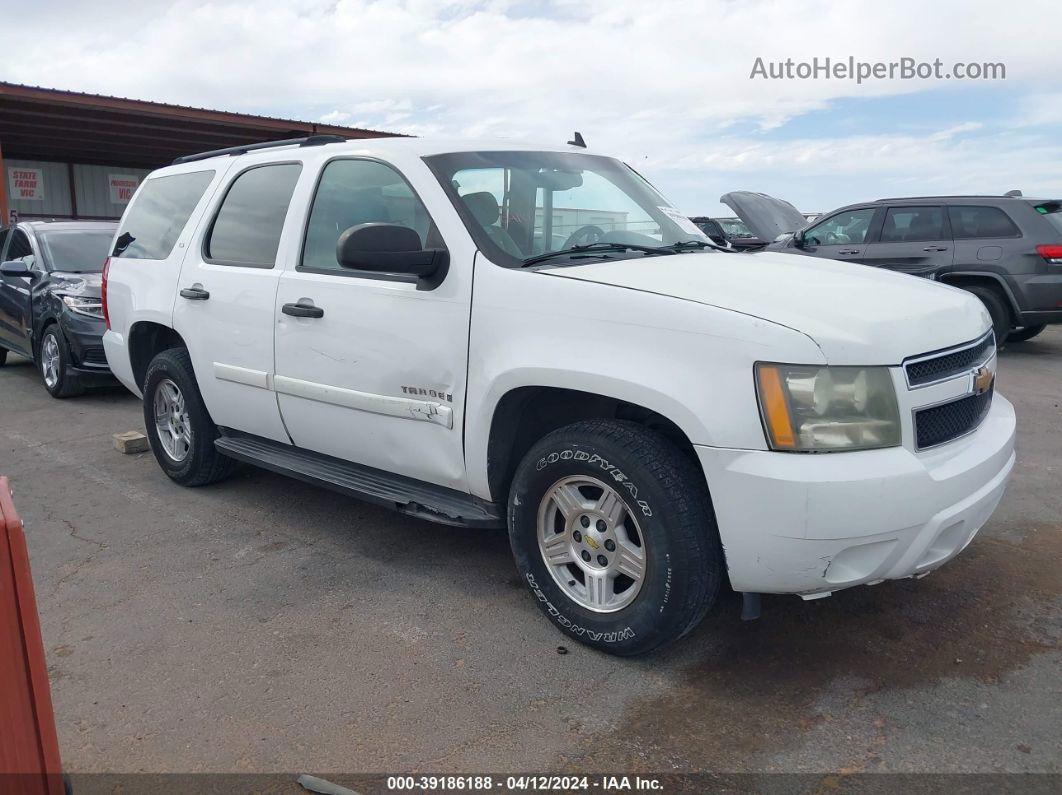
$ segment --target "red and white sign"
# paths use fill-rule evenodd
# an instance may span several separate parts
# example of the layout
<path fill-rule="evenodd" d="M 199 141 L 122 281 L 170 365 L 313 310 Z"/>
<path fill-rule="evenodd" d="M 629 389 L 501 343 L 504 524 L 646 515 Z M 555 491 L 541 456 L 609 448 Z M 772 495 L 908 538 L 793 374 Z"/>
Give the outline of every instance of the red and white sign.
<path fill-rule="evenodd" d="M 128 204 L 139 183 L 139 178 L 134 175 L 109 174 L 108 179 L 110 191 L 110 199 L 112 203 L 119 204 Z"/>
<path fill-rule="evenodd" d="M 9 198 L 16 200 L 29 201 L 44 201 L 43 173 L 41 169 L 14 167 L 8 167 L 9 181 Z"/>

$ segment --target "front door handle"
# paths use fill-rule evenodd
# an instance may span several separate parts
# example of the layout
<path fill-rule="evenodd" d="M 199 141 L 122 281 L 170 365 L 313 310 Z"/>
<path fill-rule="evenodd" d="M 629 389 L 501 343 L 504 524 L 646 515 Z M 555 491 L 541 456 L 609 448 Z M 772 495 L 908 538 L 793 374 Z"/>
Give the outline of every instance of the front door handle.
<path fill-rule="evenodd" d="M 856 249 L 844 249 L 837 252 L 842 255 L 855 255 L 860 253 L 860 250 Z"/>
<path fill-rule="evenodd" d="M 320 318 L 325 314 L 323 309 L 315 306 L 297 303 L 287 303 L 282 306 L 282 313 L 295 317 L 312 318 Z"/>
<path fill-rule="evenodd" d="M 208 300 L 210 296 L 209 292 L 201 287 L 194 286 L 190 288 L 185 288 L 180 290 L 180 296 L 189 300 Z"/>
<path fill-rule="evenodd" d="M 930 246 L 923 248 L 923 251 L 928 252 L 940 252 L 947 251 L 947 247 L 935 246 Z"/>

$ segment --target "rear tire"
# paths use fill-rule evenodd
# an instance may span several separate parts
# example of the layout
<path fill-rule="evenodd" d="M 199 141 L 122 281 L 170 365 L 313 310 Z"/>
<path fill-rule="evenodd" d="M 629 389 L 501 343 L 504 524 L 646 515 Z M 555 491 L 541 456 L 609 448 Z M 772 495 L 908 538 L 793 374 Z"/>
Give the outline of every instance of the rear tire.
<path fill-rule="evenodd" d="M 962 288 L 974 295 L 980 300 L 987 310 L 990 316 L 998 349 L 1002 349 L 1007 342 L 1012 324 L 1011 311 L 1003 296 L 995 289 L 978 285 L 962 286 Z"/>
<path fill-rule="evenodd" d="M 148 366 L 143 385 L 143 405 L 146 433 L 152 450 L 161 468 L 173 481 L 186 486 L 200 486 L 222 480 L 232 472 L 236 462 L 217 451 L 213 443 L 220 435 L 205 406 L 197 384 L 188 352 L 181 347 L 159 352 Z"/>
<path fill-rule="evenodd" d="M 1046 327 L 1045 324 L 1028 326 L 1012 331 L 1008 336 L 1008 342 L 1025 342 L 1039 335 Z"/>
<path fill-rule="evenodd" d="M 648 652 L 682 637 L 696 626 L 713 604 L 724 576 L 723 555 L 706 485 L 697 464 L 661 435 L 630 422 L 596 420 L 576 423 L 549 434 L 533 446 L 516 469 L 508 506 L 510 540 L 517 568 L 540 609 L 566 635 L 601 651 L 624 656 Z"/>
<path fill-rule="evenodd" d="M 46 389 L 53 398 L 61 399 L 81 395 L 86 391 L 75 374 L 71 372 L 71 357 L 69 346 L 61 329 L 55 322 L 46 328 L 37 351 L 37 363 Z"/>

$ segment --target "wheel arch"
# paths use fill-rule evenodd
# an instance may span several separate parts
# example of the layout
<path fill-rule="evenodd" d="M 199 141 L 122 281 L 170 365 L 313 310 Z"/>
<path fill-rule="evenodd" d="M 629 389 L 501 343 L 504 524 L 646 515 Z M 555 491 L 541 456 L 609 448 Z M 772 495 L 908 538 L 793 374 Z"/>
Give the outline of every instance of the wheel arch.
<path fill-rule="evenodd" d="M 138 321 L 129 328 L 127 343 L 134 380 L 138 387 L 142 387 L 148 366 L 153 358 L 162 351 L 174 348 L 187 348 L 185 341 L 172 327 L 151 321 Z"/>
<path fill-rule="evenodd" d="M 950 286 L 961 288 L 968 286 L 981 286 L 995 290 L 1000 294 L 1011 313 L 1013 322 L 1018 322 L 1022 311 L 1012 290 L 1003 277 L 994 273 L 986 272 L 950 271 L 938 277 L 939 281 Z"/>
<path fill-rule="evenodd" d="M 492 499 L 500 503 L 507 501 L 510 484 L 517 465 L 534 443 L 553 430 L 586 419 L 615 419 L 635 422 L 658 432 L 696 462 L 696 455 L 691 437 L 676 421 L 656 407 L 597 390 L 591 391 L 545 384 L 513 386 L 498 398 L 491 413 L 484 460 L 486 489 Z"/>

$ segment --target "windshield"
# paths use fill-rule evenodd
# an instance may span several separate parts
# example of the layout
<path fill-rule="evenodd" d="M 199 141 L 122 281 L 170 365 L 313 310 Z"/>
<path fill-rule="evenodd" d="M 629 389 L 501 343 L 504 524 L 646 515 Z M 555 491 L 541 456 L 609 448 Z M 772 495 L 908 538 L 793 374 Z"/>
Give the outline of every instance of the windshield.
<path fill-rule="evenodd" d="M 499 265 L 518 266 L 528 259 L 581 246 L 608 243 L 659 246 L 706 238 L 699 228 L 664 199 L 649 183 L 627 166 L 612 158 L 575 153 L 520 151 L 489 151 L 448 154 L 425 159 L 449 194 L 465 224 L 480 249 Z M 609 251 L 608 257 L 644 256 L 644 251 Z M 570 256 L 585 257 L 587 253 L 573 252 Z"/>
<path fill-rule="evenodd" d="M 88 273 L 102 271 L 114 233 L 113 229 L 94 229 L 92 230 L 49 230 L 38 235 L 46 266 L 55 271 Z"/>
<path fill-rule="evenodd" d="M 717 219 L 728 236 L 736 238 L 752 238 L 753 236 L 747 226 L 740 219 Z"/>

